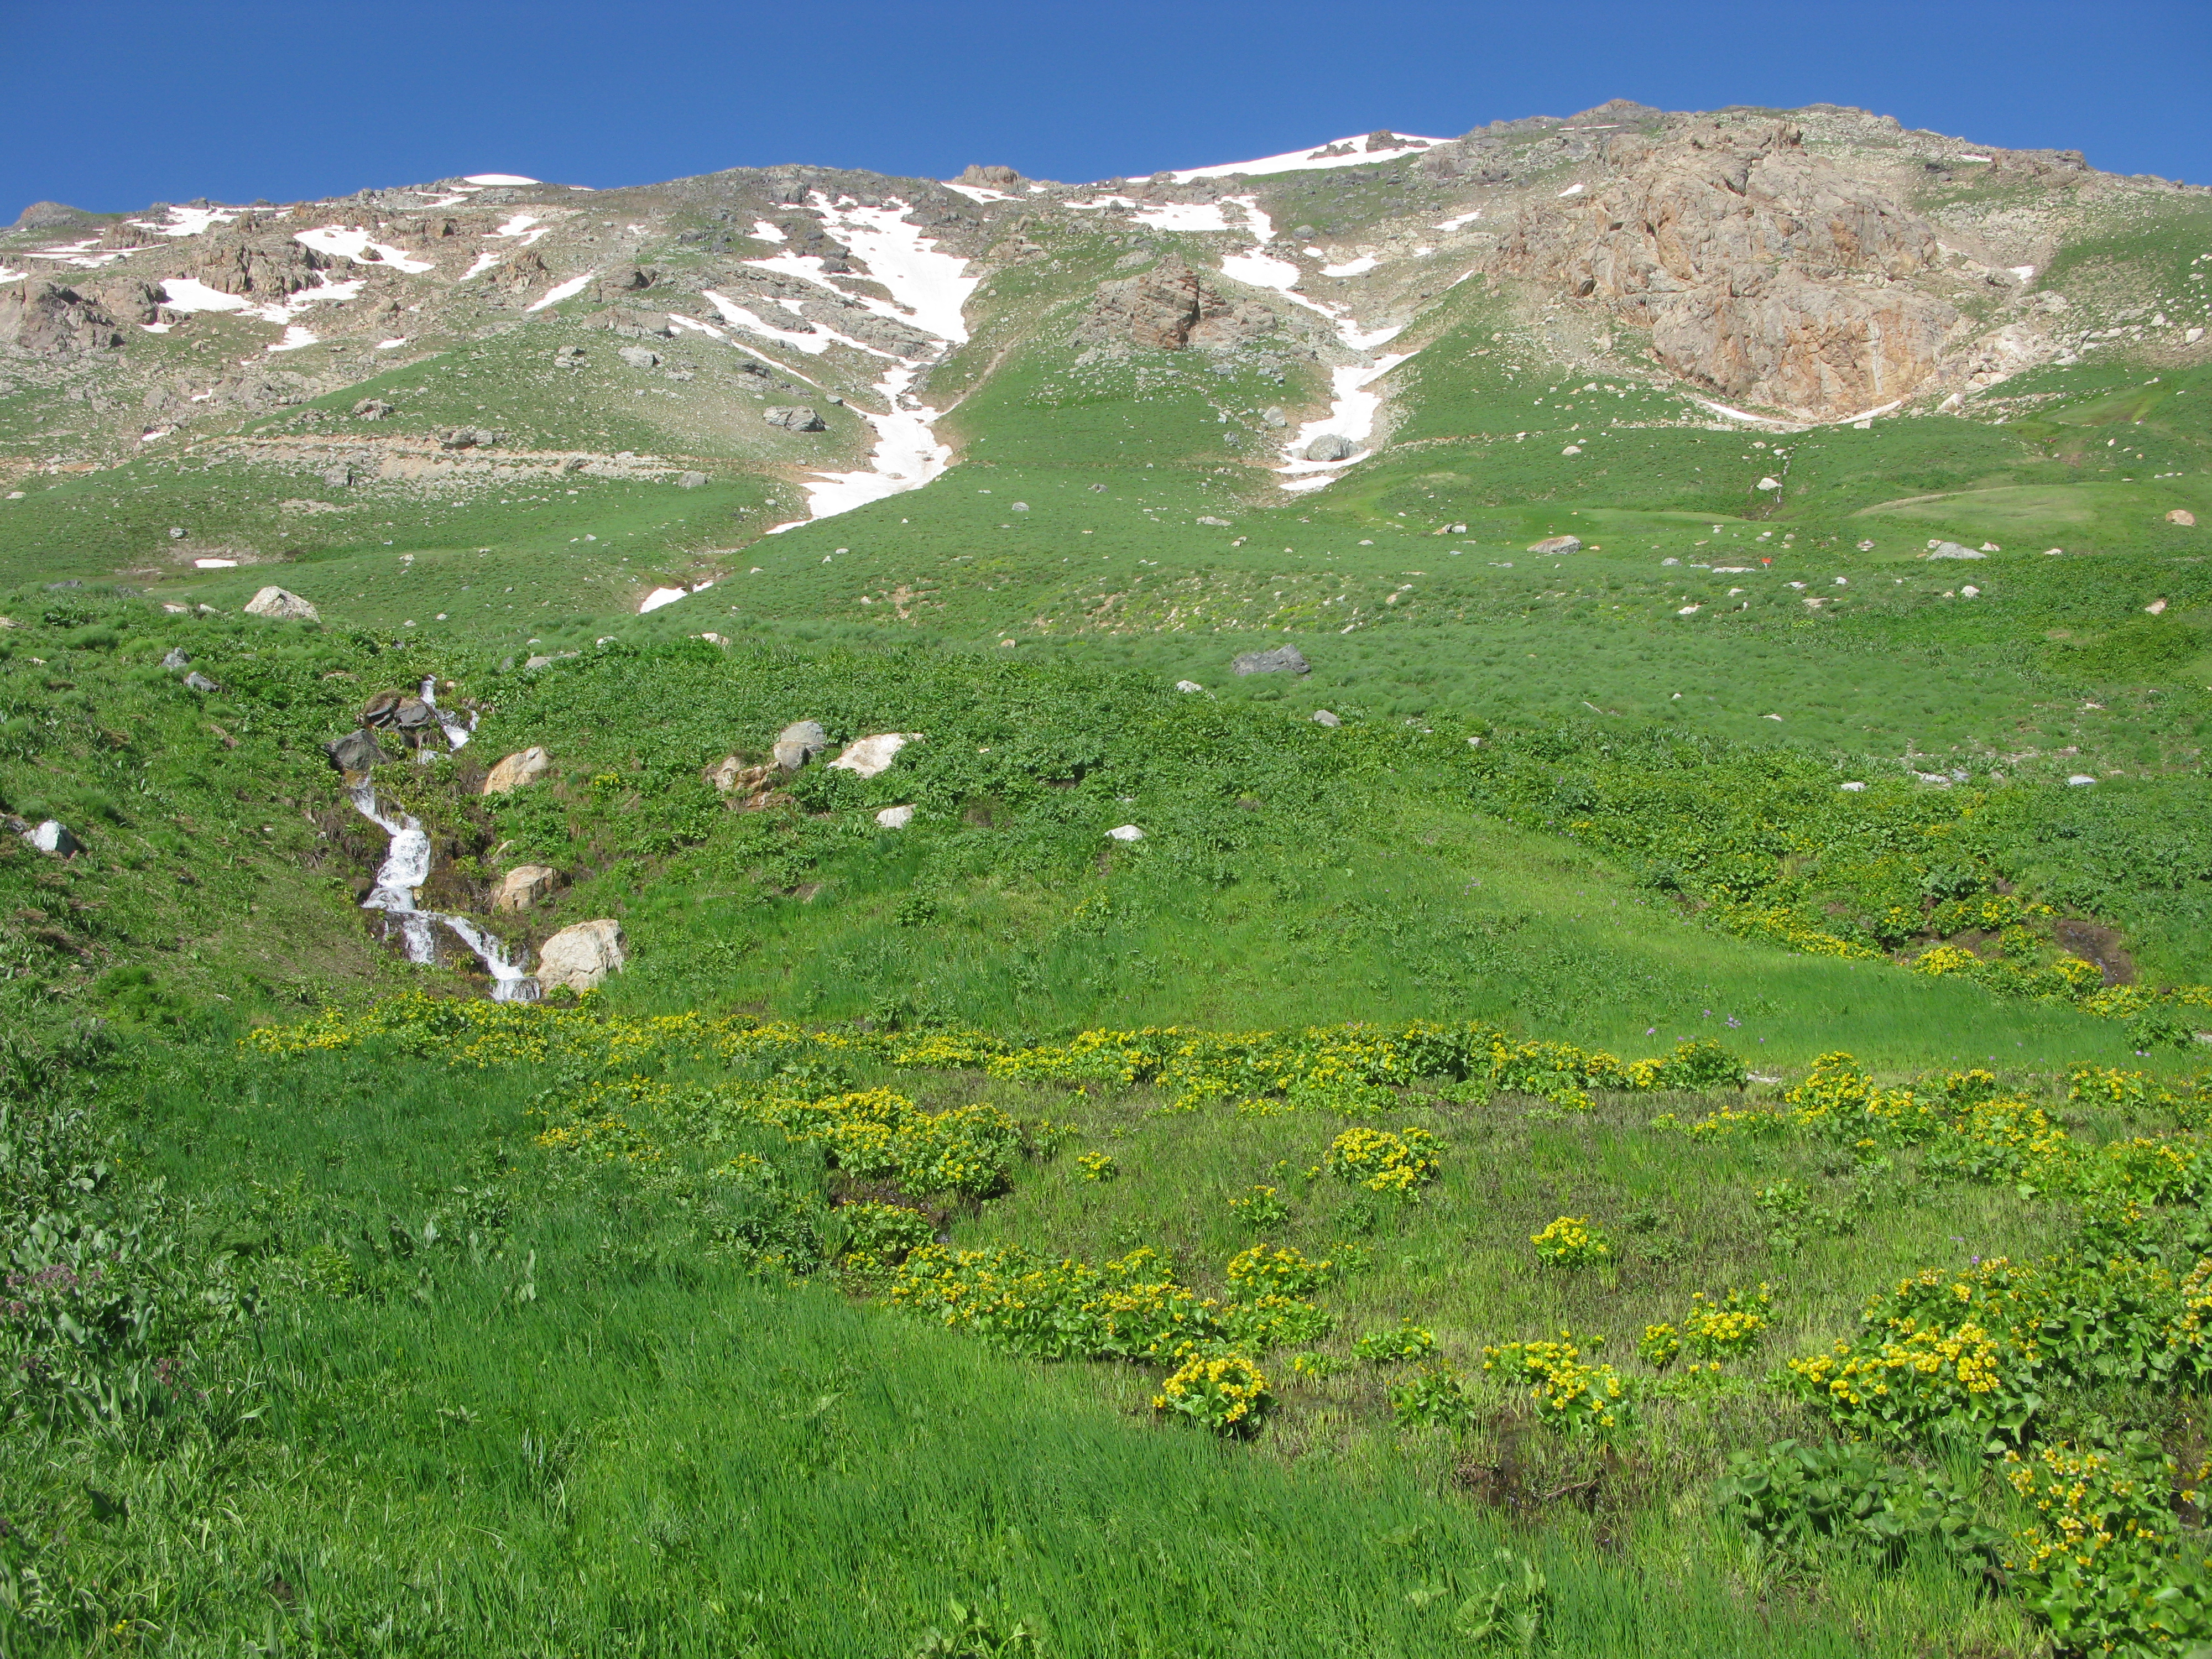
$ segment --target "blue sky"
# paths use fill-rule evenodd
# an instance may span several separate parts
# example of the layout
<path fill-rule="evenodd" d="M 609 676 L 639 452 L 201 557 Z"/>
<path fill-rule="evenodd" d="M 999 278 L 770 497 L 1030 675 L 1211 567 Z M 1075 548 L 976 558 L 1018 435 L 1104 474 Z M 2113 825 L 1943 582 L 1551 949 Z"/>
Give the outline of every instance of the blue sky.
<path fill-rule="evenodd" d="M 1756 3 L 1437 3 L 1417 0 L 1032 3 L 769 4 L 385 0 L 377 5 L 118 1 L 84 9 L 0 0 L 9 67 L 0 108 L 0 224 L 35 198 L 112 211 L 197 198 L 289 200 L 489 170 L 605 188 L 739 166 L 800 161 L 941 178 L 970 161 L 1010 162 L 1030 176 L 1079 180 L 1257 156 L 1379 127 L 1449 137 L 1498 118 L 1573 112 L 1617 95 L 1672 108 L 1848 103 L 1987 144 L 2081 149 L 2097 167 L 2212 184 L 2212 3 L 2161 0 Z"/>

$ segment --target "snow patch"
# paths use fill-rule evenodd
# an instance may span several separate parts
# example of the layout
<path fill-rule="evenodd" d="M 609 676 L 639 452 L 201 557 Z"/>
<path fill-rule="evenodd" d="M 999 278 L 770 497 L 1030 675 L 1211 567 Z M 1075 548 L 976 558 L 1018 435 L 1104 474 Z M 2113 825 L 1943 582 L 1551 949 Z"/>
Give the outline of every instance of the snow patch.
<path fill-rule="evenodd" d="M 519 239 L 524 246 L 529 246 L 550 232 L 553 227 L 541 222 L 537 216 L 528 213 L 518 213 L 499 227 L 486 234 L 488 237 Z"/>
<path fill-rule="evenodd" d="M 1477 209 L 1438 223 L 1432 228 L 1439 231 L 1449 231 L 1458 229 L 1481 218 L 1482 215 L 1480 209 Z"/>
<path fill-rule="evenodd" d="M 467 271 L 458 281 L 466 282 L 502 264 L 502 256 L 490 252 L 485 252 L 479 255 Z"/>
<path fill-rule="evenodd" d="M 292 351 L 319 343 L 319 336 L 302 326 L 294 325 L 287 327 L 282 338 L 267 348 L 270 352 Z"/>
<path fill-rule="evenodd" d="M 536 185 L 541 181 L 520 175 L 495 173 L 465 176 L 465 182 L 481 186 L 520 186 Z"/>
<path fill-rule="evenodd" d="M 764 220 L 756 221 L 750 234 L 753 238 L 780 244 L 787 240 L 786 234 L 778 227 Z"/>
<path fill-rule="evenodd" d="M 944 180 L 944 187 L 984 204 L 1012 199 L 1006 193 L 984 187 L 972 186 Z"/>
<path fill-rule="evenodd" d="M 435 269 L 432 262 L 410 258 L 402 249 L 373 241 L 368 230 L 333 225 L 296 233 L 294 240 L 317 251 L 362 264 L 380 263 L 408 273 L 422 273 Z M 372 250 L 376 257 L 374 260 L 366 257 Z"/>
<path fill-rule="evenodd" d="M 161 222 L 137 219 L 126 220 L 126 223 L 172 237 L 182 237 L 199 234 L 216 226 L 234 222 L 240 216 L 241 210 L 232 208 L 203 209 L 170 205 L 166 208 L 167 218 Z"/>
<path fill-rule="evenodd" d="M 952 451 L 937 440 L 932 426 L 941 412 L 914 402 L 907 392 L 919 373 L 917 367 L 903 366 L 890 370 L 874 388 L 886 399 L 886 412 L 879 415 L 855 406 L 849 406 L 874 428 L 877 437 L 869 471 L 823 474 L 801 484 L 808 494 L 810 515 L 816 520 L 848 511 L 893 495 L 921 488 L 941 475 L 950 465 Z"/>
<path fill-rule="evenodd" d="M 1257 176 L 1301 171 L 1327 169 L 1375 163 L 1415 154 L 1449 141 L 1408 135 L 1389 135 L 1398 142 L 1370 149 L 1370 140 L 1380 135 L 1370 134 L 1349 137 L 1310 149 L 1243 161 L 1171 172 L 1165 176 L 1177 182 L 1243 174 Z"/>
<path fill-rule="evenodd" d="M 530 312 L 538 312 L 579 293 L 594 278 L 595 272 L 588 271 L 558 284 L 526 309 Z"/>
<path fill-rule="evenodd" d="M 1350 260 L 1322 267 L 1322 275 L 1334 277 L 1347 277 L 1359 275 L 1376 268 L 1382 262 L 1377 257 L 1370 254 L 1363 254 Z"/>

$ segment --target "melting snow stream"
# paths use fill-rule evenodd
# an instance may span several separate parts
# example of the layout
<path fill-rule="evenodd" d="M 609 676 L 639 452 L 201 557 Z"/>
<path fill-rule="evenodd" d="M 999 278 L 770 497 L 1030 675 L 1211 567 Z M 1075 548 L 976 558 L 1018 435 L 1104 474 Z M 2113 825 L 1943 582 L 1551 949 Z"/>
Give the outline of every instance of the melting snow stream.
<path fill-rule="evenodd" d="M 388 815 L 380 808 L 373 783 L 366 780 L 352 786 L 349 793 L 356 810 L 388 836 L 388 850 L 362 908 L 385 912 L 388 928 L 397 928 L 408 961 L 428 964 L 436 960 L 436 929 L 442 925 L 462 941 L 493 977 L 492 999 L 496 1001 L 535 1001 L 540 993 L 537 981 L 508 957 L 507 945 L 466 917 L 418 908 L 416 894 L 428 880 L 433 862 L 431 838 L 418 819 L 402 811 Z M 434 703 L 434 681 L 425 679 L 420 696 L 435 717 L 452 750 L 468 743 L 471 731 Z"/>

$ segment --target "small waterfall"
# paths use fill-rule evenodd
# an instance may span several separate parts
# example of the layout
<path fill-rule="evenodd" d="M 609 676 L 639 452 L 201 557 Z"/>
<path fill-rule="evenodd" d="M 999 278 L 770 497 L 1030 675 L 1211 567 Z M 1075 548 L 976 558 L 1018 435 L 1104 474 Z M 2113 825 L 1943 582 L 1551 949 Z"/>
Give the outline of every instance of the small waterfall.
<path fill-rule="evenodd" d="M 541 988 L 526 969 L 509 959 L 505 945 L 466 917 L 418 908 L 415 896 L 430 874 L 432 856 L 430 836 L 417 819 L 403 812 L 388 817 L 380 809 L 373 783 L 364 780 L 349 789 L 356 809 L 389 836 L 388 851 L 362 908 L 384 911 L 389 927 L 397 927 L 408 961 L 424 964 L 435 962 L 435 929 L 441 925 L 462 941 L 492 975 L 494 1001 L 534 1001 Z M 451 738 L 456 728 L 440 714 Z M 466 741 L 467 732 L 462 730 L 453 746 Z M 423 696 L 428 701 L 430 687 L 426 681 Z"/>

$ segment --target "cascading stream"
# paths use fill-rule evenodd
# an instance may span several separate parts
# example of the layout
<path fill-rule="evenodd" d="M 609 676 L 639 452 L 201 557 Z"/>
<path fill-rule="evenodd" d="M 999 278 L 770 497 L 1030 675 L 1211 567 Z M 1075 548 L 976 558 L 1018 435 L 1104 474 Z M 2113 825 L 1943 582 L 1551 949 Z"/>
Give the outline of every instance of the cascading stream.
<path fill-rule="evenodd" d="M 389 817 L 380 807 L 373 783 L 366 780 L 351 787 L 349 793 L 356 810 L 386 834 L 389 849 L 362 908 L 384 911 L 388 927 L 397 930 L 409 962 L 433 963 L 436 957 L 436 928 L 442 926 L 464 943 L 493 977 L 493 1001 L 534 1001 L 541 993 L 537 980 L 508 957 L 507 945 L 467 917 L 419 908 L 416 893 L 428 881 L 432 864 L 431 838 L 418 819 L 403 812 Z M 432 702 L 433 684 L 424 681 L 422 699 L 433 708 L 452 746 L 457 749 L 467 742 L 470 732 Z"/>

